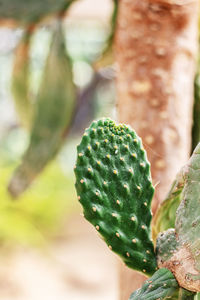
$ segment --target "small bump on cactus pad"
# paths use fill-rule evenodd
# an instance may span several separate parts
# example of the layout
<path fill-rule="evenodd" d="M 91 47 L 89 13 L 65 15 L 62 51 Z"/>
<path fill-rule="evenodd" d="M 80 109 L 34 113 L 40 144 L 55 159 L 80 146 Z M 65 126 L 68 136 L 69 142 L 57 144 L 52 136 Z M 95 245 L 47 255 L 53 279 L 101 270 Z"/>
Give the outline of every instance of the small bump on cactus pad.
<path fill-rule="evenodd" d="M 178 288 L 178 284 L 176 280 L 173 275 L 168 269 L 162 268 L 157 271 L 152 277 L 145 281 L 145 282 L 141 289 L 136 290 L 130 297 L 129 300 L 158 300 L 165 299 L 167 296 L 167 299 L 171 299 Z"/>
<path fill-rule="evenodd" d="M 140 140 L 136 134 L 130 127 L 120 124 L 118 125 L 110 119 L 102 119 L 92 123 L 90 127 L 85 132 L 81 142 L 78 148 L 77 163 L 75 167 L 76 182 L 76 186 L 78 198 L 84 209 L 84 217 L 95 226 L 97 230 L 103 237 L 110 249 L 119 254 L 127 266 L 148 274 L 153 274 L 157 266 L 151 236 L 150 225 L 152 217 L 151 212 L 151 202 L 154 191 L 151 180 L 150 170 L 150 166 Z"/>

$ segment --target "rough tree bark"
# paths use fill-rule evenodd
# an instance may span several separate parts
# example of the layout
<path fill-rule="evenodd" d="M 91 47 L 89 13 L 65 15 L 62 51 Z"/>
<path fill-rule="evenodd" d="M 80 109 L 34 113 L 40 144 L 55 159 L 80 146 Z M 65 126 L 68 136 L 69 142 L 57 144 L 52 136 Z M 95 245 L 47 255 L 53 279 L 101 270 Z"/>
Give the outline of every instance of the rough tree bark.
<path fill-rule="evenodd" d="M 117 85 L 118 93 L 118 105 L 119 121 L 129 123 L 143 139 L 143 144 L 147 151 L 151 166 L 153 181 L 157 186 L 153 204 L 153 213 L 164 198 L 177 172 L 187 160 L 190 152 L 191 142 L 192 111 L 193 103 L 193 88 L 198 40 L 197 36 L 198 22 L 198 0 L 120 0 L 118 23 L 116 38 L 116 57 L 118 73 Z M 121 300 L 127 300 L 131 292 L 140 286 L 145 277 L 122 266 L 121 271 Z"/>

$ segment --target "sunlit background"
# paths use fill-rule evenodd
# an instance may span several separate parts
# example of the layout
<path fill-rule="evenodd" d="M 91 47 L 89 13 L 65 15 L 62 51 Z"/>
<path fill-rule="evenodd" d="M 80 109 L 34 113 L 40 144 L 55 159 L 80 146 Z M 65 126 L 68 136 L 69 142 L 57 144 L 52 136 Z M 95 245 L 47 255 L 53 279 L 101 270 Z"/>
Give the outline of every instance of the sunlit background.
<path fill-rule="evenodd" d="M 20 124 L 19 118 L 16 112 L 10 86 L 13 60 L 16 46 L 23 33 L 23 29 L 0 27 L 0 63 L 1 67 L 0 78 L 0 218 L 0 240 L 1 244 L 0 253 L 0 300 L 54 300 L 58 299 L 85 300 L 112 300 L 117 299 L 117 274 L 115 257 L 98 237 L 96 231 L 81 217 L 81 208 L 77 200 L 74 185 L 74 179 L 73 168 L 76 156 L 76 145 L 79 141 L 82 133 L 92 120 L 104 116 L 116 118 L 115 103 L 115 73 L 112 58 L 109 64 L 100 61 L 103 52 L 110 32 L 110 21 L 112 10 L 112 0 L 81 0 L 73 5 L 64 21 L 66 45 L 73 65 L 73 76 L 77 92 L 77 106 L 74 120 L 69 132 L 66 136 L 64 144 L 56 159 L 49 164 L 32 185 L 18 200 L 13 200 L 6 189 L 13 171 L 20 162 L 29 141 L 28 133 Z M 47 25 L 43 25 L 34 33 L 31 43 L 31 71 L 30 86 L 33 94 L 37 92 L 39 85 L 51 38 L 51 27 L 54 20 L 49 20 Z"/>

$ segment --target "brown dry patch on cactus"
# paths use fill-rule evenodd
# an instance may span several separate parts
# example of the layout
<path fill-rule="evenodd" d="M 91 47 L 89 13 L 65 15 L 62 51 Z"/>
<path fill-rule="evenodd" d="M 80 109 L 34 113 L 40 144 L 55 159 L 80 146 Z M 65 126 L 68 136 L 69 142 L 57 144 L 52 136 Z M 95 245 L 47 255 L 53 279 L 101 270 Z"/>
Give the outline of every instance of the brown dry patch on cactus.
<path fill-rule="evenodd" d="M 194 259 L 193 258 L 192 254 L 186 246 L 183 246 L 175 252 L 168 261 L 163 262 L 162 260 L 159 260 L 158 263 L 159 268 L 166 268 L 170 270 L 174 275 L 180 286 L 188 290 L 195 292 L 199 292 L 200 290 L 200 274 L 198 270 L 195 267 Z M 192 279 L 196 277 L 196 278 L 199 278 L 199 279 Z"/>

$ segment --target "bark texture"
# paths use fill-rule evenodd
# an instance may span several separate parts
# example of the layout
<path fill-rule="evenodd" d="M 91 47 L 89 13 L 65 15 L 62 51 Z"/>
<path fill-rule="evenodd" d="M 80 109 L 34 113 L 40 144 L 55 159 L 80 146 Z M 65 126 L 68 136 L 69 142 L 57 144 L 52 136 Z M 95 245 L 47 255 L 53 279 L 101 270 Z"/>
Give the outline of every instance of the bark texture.
<path fill-rule="evenodd" d="M 118 95 L 118 105 L 119 121 L 129 123 L 137 132 L 141 136 L 151 164 L 152 175 L 154 184 L 157 185 L 153 205 L 153 213 L 164 198 L 177 172 L 186 162 L 190 153 L 191 143 L 192 112 L 193 104 L 193 89 L 198 41 L 197 35 L 198 25 L 198 0 L 121 0 L 119 9 L 118 26 L 116 36 L 116 55 L 118 75 L 117 83 Z M 122 268 L 121 281 L 122 300 L 127 300 L 130 294 L 144 279 L 142 275 L 137 276 L 133 271 L 128 272 Z"/>

